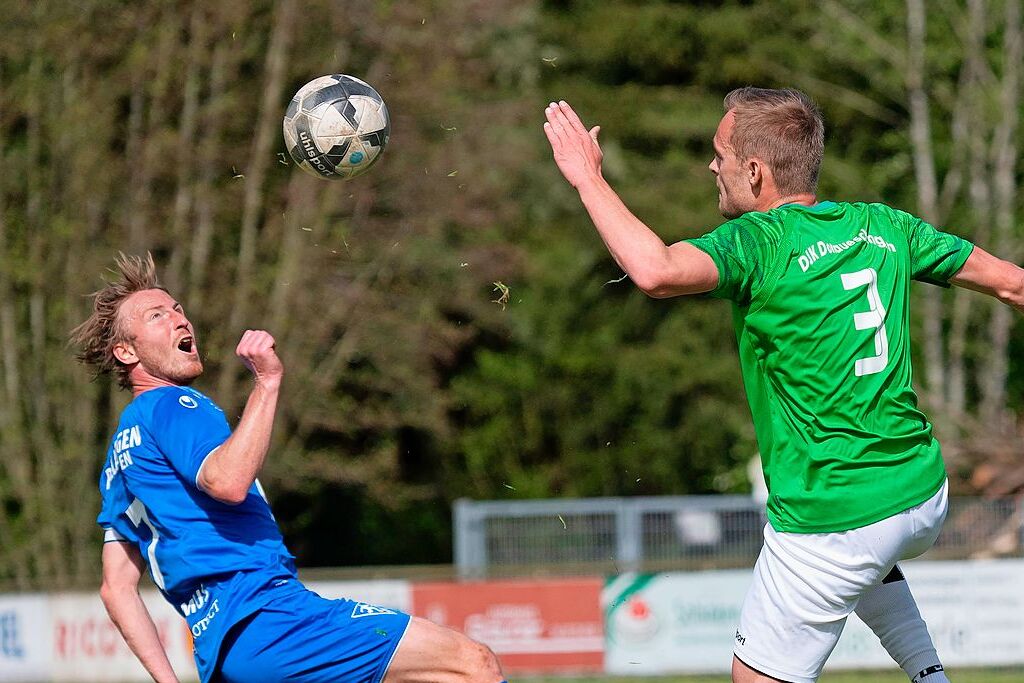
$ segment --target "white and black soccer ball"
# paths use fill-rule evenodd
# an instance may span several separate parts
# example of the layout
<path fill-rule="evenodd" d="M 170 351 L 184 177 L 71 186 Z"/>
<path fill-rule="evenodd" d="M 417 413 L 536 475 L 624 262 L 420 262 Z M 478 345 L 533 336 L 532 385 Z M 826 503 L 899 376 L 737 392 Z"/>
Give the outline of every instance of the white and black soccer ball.
<path fill-rule="evenodd" d="M 291 157 L 300 168 L 314 176 L 329 179 L 348 179 L 364 173 L 379 159 L 389 139 L 390 129 L 389 117 L 386 105 L 375 89 L 363 81 L 348 75 L 334 74 L 316 78 L 301 87 L 288 105 L 283 124 L 284 137 Z"/>

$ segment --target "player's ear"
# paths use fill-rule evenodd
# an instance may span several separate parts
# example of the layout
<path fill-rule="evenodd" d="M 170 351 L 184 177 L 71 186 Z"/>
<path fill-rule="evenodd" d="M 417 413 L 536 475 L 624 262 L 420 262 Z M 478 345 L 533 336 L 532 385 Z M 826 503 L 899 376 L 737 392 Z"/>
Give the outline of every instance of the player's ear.
<path fill-rule="evenodd" d="M 118 342 L 112 347 L 112 352 L 116 360 L 125 365 L 130 365 L 136 363 L 139 359 L 132 345 L 126 342 Z"/>
<path fill-rule="evenodd" d="M 755 157 L 747 160 L 745 166 L 745 174 L 750 185 L 755 194 L 758 194 L 764 183 L 765 177 L 768 170 L 764 163 L 759 159 Z"/>

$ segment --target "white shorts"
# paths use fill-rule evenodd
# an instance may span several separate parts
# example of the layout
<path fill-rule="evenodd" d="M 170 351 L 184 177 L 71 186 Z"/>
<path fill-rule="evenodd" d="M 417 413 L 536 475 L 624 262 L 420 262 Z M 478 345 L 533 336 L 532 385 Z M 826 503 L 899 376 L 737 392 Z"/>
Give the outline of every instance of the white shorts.
<path fill-rule="evenodd" d="M 793 683 L 814 683 L 839 639 L 847 618 L 865 592 L 882 582 L 898 561 L 918 556 L 931 547 L 938 535 L 947 512 L 948 481 L 933 497 L 921 504 L 873 524 L 844 532 L 815 534 L 781 533 L 766 525 L 764 533 L 765 542 L 755 566 L 753 580 L 742 609 L 735 639 L 734 655 L 749 667 L 774 678 Z"/>

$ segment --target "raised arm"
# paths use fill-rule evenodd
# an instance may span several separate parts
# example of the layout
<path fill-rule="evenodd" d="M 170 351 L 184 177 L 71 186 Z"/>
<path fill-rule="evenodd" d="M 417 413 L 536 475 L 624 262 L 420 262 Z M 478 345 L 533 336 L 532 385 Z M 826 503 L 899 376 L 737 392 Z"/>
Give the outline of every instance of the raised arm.
<path fill-rule="evenodd" d="M 236 354 L 253 374 L 255 382 L 238 425 L 227 440 L 207 457 L 198 474 L 197 481 L 199 488 L 221 502 L 229 504 L 239 504 L 244 501 L 264 462 L 269 446 L 284 367 L 276 355 L 273 337 L 268 332 L 247 330 L 236 348 Z"/>
<path fill-rule="evenodd" d="M 683 242 L 669 246 L 629 210 L 603 177 L 601 171 L 602 153 L 597 140 L 599 126 L 587 130 L 571 107 L 564 102 L 550 104 L 545 110 L 547 121 L 544 125 L 545 133 L 551 146 L 556 164 L 568 182 L 578 191 L 583 204 L 612 256 L 638 288 L 653 297 L 660 298 L 711 291 L 718 283 L 717 267 L 708 255 L 690 244 Z"/>
<path fill-rule="evenodd" d="M 145 570 L 145 564 L 137 548 L 128 542 L 109 541 L 104 544 L 102 552 L 103 578 L 100 595 L 110 617 L 129 647 L 157 683 L 177 683 L 178 679 L 170 664 L 151 617 L 138 591 L 138 583 Z"/>
<path fill-rule="evenodd" d="M 960 271 L 949 280 L 954 285 L 990 295 L 1024 313 L 1024 269 L 1010 262 L 991 255 L 976 245 Z"/>

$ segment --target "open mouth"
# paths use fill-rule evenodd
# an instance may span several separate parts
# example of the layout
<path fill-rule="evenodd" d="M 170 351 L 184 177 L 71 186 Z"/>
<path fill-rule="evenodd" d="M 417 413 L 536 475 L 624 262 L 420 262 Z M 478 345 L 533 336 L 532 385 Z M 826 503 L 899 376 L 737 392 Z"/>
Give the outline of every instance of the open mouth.
<path fill-rule="evenodd" d="M 177 347 L 179 351 L 190 354 L 194 352 L 195 345 L 193 337 L 189 336 L 186 336 L 179 340 Z"/>

